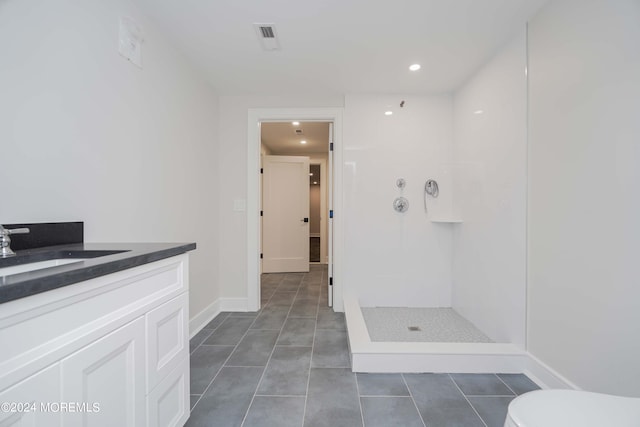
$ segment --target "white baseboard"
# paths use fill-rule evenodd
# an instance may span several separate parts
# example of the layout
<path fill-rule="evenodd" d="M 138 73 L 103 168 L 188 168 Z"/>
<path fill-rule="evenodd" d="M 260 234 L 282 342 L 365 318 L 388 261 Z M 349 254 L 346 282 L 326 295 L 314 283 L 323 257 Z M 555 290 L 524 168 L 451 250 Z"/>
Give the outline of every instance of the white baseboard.
<path fill-rule="evenodd" d="M 247 298 L 219 298 L 199 313 L 189 320 L 190 339 L 201 330 L 215 317 L 222 312 L 248 312 L 248 302 Z"/>
<path fill-rule="evenodd" d="M 195 335 L 201 330 L 214 318 L 223 311 L 221 307 L 221 299 L 218 299 L 211 304 L 199 313 L 190 319 L 189 324 L 189 333 L 191 338 Z"/>
<path fill-rule="evenodd" d="M 526 375 L 543 389 L 567 389 L 582 390 L 578 386 L 537 358 L 530 353 L 527 353 L 528 357 L 526 366 L 524 372 Z"/>
<path fill-rule="evenodd" d="M 249 311 L 248 308 L 248 298 L 221 298 L 221 311 L 240 312 L 245 312 Z"/>

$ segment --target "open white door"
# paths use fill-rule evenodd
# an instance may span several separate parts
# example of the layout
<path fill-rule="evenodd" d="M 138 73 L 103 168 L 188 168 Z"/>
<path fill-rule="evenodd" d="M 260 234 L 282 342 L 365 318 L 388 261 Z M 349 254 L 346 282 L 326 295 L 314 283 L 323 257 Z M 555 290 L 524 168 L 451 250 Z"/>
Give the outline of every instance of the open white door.
<path fill-rule="evenodd" d="M 309 157 L 297 156 L 265 156 L 263 166 L 263 258 L 262 269 L 263 273 L 286 272 L 309 272 Z"/>

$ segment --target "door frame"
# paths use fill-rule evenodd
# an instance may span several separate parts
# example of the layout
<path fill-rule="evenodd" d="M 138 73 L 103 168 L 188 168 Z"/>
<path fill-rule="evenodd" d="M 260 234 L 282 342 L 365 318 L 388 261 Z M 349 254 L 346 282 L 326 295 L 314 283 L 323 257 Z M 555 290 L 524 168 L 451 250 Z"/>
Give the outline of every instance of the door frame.
<path fill-rule="evenodd" d="M 312 121 L 333 122 L 333 154 L 334 158 L 333 179 L 334 198 L 333 203 L 334 216 L 333 221 L 334 232 L 333 241 L 333 309 L 340 312 L 344 311 L 343 300 L 342 273 L 343 234 L 342 211 L 342 168 L 338 166 L 342 164 L 342 122 L 343 108 L 249 108 L 248 112 L 247 179 L 247 203 L 246 207 L 247 225 L 247 310 L 256 312 L 260 307 L 260 256 L 261 238 L 260 217 L 259 212 L 261 191 L 260 186 L 261 122 Z"/>

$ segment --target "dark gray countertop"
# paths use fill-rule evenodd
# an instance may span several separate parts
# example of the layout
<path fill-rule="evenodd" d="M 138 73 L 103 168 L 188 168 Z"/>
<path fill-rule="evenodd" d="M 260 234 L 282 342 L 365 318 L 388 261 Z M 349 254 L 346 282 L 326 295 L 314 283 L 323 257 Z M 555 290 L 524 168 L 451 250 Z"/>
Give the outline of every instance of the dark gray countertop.
<path fill-rule="evenodd" d="M 14 300 L 113 273 L 181 254 L 196 249 L 196 243 L 80 243 L 67 245 L 53 246 L 20 251 L 13 257 L 0 259 L 0 268 L 53 259 L 68 259 L 83 258 L 81 261 L 59 266 L 5 276 L 0 272 L 0 303 Z"/>

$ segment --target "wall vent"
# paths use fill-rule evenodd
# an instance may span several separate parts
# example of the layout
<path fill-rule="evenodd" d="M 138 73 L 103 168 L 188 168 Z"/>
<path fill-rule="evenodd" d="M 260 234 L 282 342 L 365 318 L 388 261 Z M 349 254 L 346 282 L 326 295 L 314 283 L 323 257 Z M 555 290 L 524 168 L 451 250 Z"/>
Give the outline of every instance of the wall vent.
<path fill-rule="evenodd" d="M 274 24 L 270 23 L 253 23 L 254 27 L 259 40 L 264 50 L 271 51 L 281 49 L 278 41 L 277 34 Z"/>
<path fill-rule="evenodd" d="M 263 38 L 275 38 L 275 33 L 274 35 L 273 27 L 267 26 L 262 26 L 260 27 L 261 33 Z"/>

